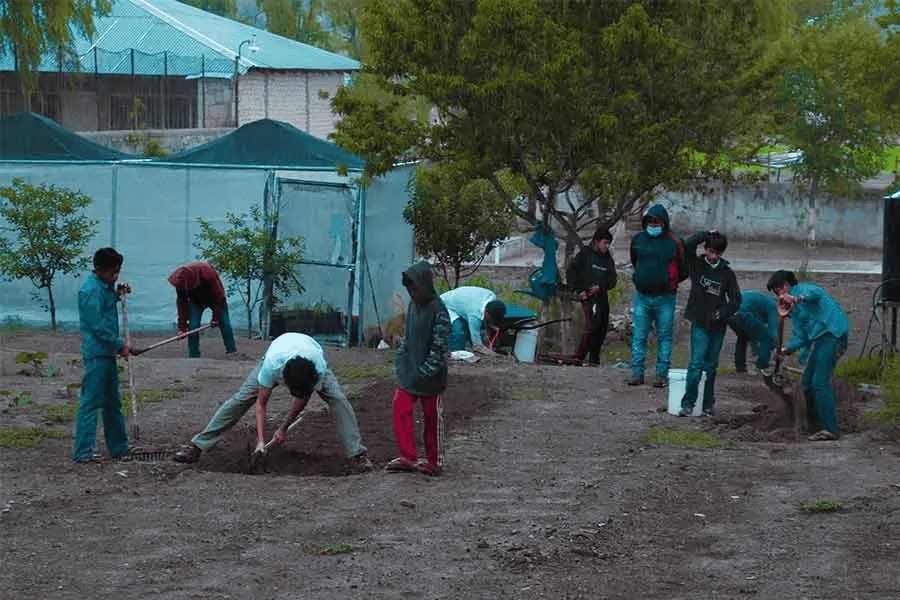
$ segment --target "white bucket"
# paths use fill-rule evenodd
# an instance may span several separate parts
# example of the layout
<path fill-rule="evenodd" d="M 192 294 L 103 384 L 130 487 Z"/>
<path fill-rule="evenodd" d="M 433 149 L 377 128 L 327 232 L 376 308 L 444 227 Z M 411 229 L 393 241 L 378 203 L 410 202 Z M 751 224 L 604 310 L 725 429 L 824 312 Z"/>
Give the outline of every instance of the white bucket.
<path fill-rule="evenodd" d="M 686 390 L 686 381 L 687 369 L 669 369 L 668 376 L 668 413 L 677 416 L 681 408 L 681 402 Z M 692 416 L 700 416 L 702 412 L 703 395 L 706 376 L 705 372 L 702 372 L 700 381 L 698 387 L 698 397 L 693 409 Z"/>
<path fill-rule="evenodd" d="M 513 352 L 516 359 L 520 362 L 525 362 L 530 363 L 534 362 L 535 358 L 538 333 L 537 329 L 522 329 L 517 332 Z"/>

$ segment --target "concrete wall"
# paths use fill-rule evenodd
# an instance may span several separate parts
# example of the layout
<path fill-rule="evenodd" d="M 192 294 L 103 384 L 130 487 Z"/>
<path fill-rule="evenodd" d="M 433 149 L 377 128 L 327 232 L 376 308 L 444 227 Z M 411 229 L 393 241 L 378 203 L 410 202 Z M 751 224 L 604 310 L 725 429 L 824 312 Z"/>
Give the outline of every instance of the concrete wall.
<path fill-rule="evenodd" d="M 251 71 L 239 78 L 239 119 L 241 124 L 264 118 L 269 118 L 286 122 L 317 137 L 324 138 L 333 131 L 337 120 L 331 109 L 330 100 L 340 86 L 344 84 L 345 72 L 291 72 Z"/>
<path fill-rule="evenodd" d="M 884 202 L 882 193 L 870 190 L 858 199 L 847 199 L 822 193 L 817 197 L 815 211 L 810 210 L 808 196 L 791 183 L 769 183 L 756 187 L 747 186 L 724 188 L 718 184 L 709 184 L 703 191 L 665 192 L 658 201 L 669 211 L 673 227 L 679 231 L 686 232 L 715 227 L 735 238 L 797 240 L 806 240 L 809 221 L 813 214 L 815 226 L 815 239 L 848 246 L 881 247 L 883 240 L 883 218 Z"/>
<path fill-rule="evenodd" d="M 164 130 L 151 129 L 140 131 L 95 131 L 77 132 L 80 136 L 90 139 L 100 144 L 131 154 L 142 154 L 147 140 L 152 139 L 158 141 L 161 147 L 169 153 L 174 153 L 201 145 L 230 133 L 234 128 L 223 128 Z"/>

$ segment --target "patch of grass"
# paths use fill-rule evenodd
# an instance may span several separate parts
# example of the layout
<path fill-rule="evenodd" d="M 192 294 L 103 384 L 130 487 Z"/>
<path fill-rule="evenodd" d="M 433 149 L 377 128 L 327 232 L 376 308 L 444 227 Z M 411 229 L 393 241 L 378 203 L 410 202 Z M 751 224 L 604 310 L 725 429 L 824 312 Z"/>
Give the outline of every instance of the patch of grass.
<path fill-rule="evenodd" d="M 339 381 L 353 381 L 362 379 L 377 378 L 385 378 L 393 375 L 393 366 L 383 365 L 358 365 L 349 364 L 338 366 L 334 368 L 335 374 Z"/>
<path fill-rule="evenodd" d="M 445 439 L 444 444 L 445 448 L 452 448 L 461 446 L 464 444 L 464 440 L 461 438 L 457 438 L 453 438 Z"/>
<path fill-rule="evenodd" d="M 521 401 L 538 401 L 547 399 L 547 393 L 542 390 L 513 390 L 508 395 L 509 400 Z"/>
<path fill-rule="evenodd" d="M 630 364 L 630 346 L 627 342 L 617 341 L 616 342 L 604 343 L 601 349 L 601 354 L 603 359 L 610 364 L 614 364 L 618 362 L 624 362 Z"/>
<path fill-rule="evenodd" d="M 882 363 L 881 358 L 877 356 L 867 357 L 852 358 L 836 367 L 832 377 L 843 380 L 855 387 L 863 383 L 876 383 L 880 381 L 882 377 Z"/>
<path fill-rule="evenodd" d="M 644 433 L 641 438 L 642 443 L 661 445 L 667 445 L 693 449 L 724 449 L 732 446 L 729 441 L 702 431 L 688 431 L 672 429 L 664 429 L 654 428 Z"/>
<path fill-rule="evenodd" d="M 173 388 L 149 389 L 136 389 L 136 395 L 139 408 L 146 404 L 160 402 L 182 397 L 186 392 L 196 391 L 197 388 L 190 386 L 180 385 Z M 124 389 L 121 393 L 122 397 L 122 411 L 126 414 L 130 413 L 131 407 L 131 401 L 130 394 Z"/>
<path fill-rule="evenodd" d="M 720 367 L 716 369 L 716 375 L 718 376 L 731 375 L 736 373 L 736 370 L 732 367 Z"/>
<path fill-rule="evenodd" d="M 7 316 L 0 323 L 0 334 L 4 334 L 21 332 L 26 329 L 24 322 L 20 317 L 14 316 Z"/>
<path fill-rule="evenodd" d="M 33 405 L 33 410 L 37 411 L 44 419 L 52 423 L 65 423 L 73 421 L 77 412 L 78 403 L 72 404 L 48 405 L 37 404 Z"/>
<path fill-rule="evenodd" d="M 43 428 L 33 428 L 4 426 L 6 427 L 0 427 L 0 447 L 5 448 L 36 448 L 40 446 L 43 441 L 47 439 L 62 438 L 67 437 L 67 434 Z"/>
<path fill-rule="evenodd" d="M 862 424 L 872 426 L 880 430 L 889 438 L 900 438 L 900 358 L 893 358 L 886 361 L 880 382 L 884 405 L 863 414 L 859 419 Z"/>
<path fill-rule="evenodd" d="M 304 548 L 304 553 L 314 555 L 334 555 L 365 551 L 364 548 L 350 544 L 344 543 L 336 543 L 334 544 L 324 544 L 320 546 L 308 546 Z"/>
<path fill-rule="evenodd" d="M 831 512 L 837 511 L 842 508 L 842 504 L 840 501 L 832 500 L 818 500 L 814 501 L 802 502 L 800 505 L 801 510 L 812 513 Z"/>
<path fill-rule="evenodd" d="M 30 393 L 26 391 L 22 391 L 0 390 L 0 401 L 5 400 L 8 408 L 12 408 L 29 404 L 31 402 L 32 398 Z"/>

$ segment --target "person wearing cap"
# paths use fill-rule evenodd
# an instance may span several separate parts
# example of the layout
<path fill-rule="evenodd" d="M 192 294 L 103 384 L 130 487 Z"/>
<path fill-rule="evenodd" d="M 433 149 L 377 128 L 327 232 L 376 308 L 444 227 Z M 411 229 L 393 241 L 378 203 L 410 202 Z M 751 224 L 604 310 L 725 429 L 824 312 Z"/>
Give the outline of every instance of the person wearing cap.
<path fill-rule="evenodd" d="M 225 290 L 220 276 L 216 269 L 208 262 L 192 262 L 179 267 L 169 276 L 168 281 L 176 289 L 177 327 L 179 335 L 199 327 L 202 314 L 207 307 L 212 311 L 211 325 L 220 329 L 227 353 L 236 353 L 236 345 L 227 307 Z M 199 334 L 193 334 L 188 337 L 188 357 L 193 358 L 200 358 Z"/>
<path fill-rule="evenodd" d="M 451 329 L 449 339 L 449 351 L 464 350 L 468 340 L 474 352 L 487 353 L 492 351 L 492 347 L 499 334 L 506 312 L 506 305 L 497 299 L 496 294 L 491 290 L 475 286 L 462 286 L 441 294 L 440 298 L 448 310 L 451 322 Z"/>
<path fill-rule="evenodd" d="M 692 284 L 684 315 L 691 323 L 690 355 L 679 416 L 690 416 L 697 400 L 702 373 L 707 374 L 703 392 L 702 415 L 715 416 L 715 402 L 714 387 L 719 358 L 729 320 L 738 310 L 741 304 L 741 294 L 736 275 L 722 256 L 727 247 L 727 237 L 716 230 L 699 232 L 685 241 L 689 271 Z M 705 249 L 701 255 L 697 256 L 697 247 L 703 241 Z"/>
<path fill-rule="evenodd" d="M 584 318 L 581 339 L 574 358 L 583 362 L 586 357 L 592 366 L 600 363 L 600 352 L 609 327 L 609 305 L 608 292 L 616 286 L 617 276 L 614 260 L 608 248 L 614 237 L 607 228 L 599 228 L 594 233 L 590 244 L 582 249 L 574 258 L 567 271 L 567 282 L 569 287 L 578 294 L 581 304 Z"/>

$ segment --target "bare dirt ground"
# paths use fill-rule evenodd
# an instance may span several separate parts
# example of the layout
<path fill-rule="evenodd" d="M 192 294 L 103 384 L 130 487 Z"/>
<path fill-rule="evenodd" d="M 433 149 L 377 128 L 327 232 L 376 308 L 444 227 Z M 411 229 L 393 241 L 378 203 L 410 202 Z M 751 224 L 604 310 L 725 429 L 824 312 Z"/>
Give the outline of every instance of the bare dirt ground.
<path fill-rule="evenodd" d="M 900 448 L 857 426 L 856 417 L 871 401 L 855 395 L 841 399 L 842 440 L 832 443 L 798 441 L 782 401 L 753 376 L 729 374 L 718 378 L 716 419 L 679 419 L 664 412 L 667 391 L 624 385 L 628 371 L 609 365 L 597 368 L 516 363 L 509 357 L 453 366 L 444 405 L 448 444 L 444 475 L 432 479 L 419 474 L 355 473 L 342 455 L 333 426 L 322 404 L 269 459 L 266 474 L 247 475 L 252 413 L 196 465 L 183 466 L 169 460 L 70 462 L 72 422 L 60 408 L 77 404 L 79 336 L 22 331 L 0 337 L 0 390 L 30 394 L 31 401 L 9 407 L 3 397 L 0 426 L 38 426 L 64 434 L 33 449 L 3 448 L 0 457 L 0 597 L 6 599 L 164 598 L 175 599 L 415 598 L 878 599 L 900 598 Z M 213 411 L 241 382 L 267 343 L 240 339 L 238 355 L 225 356 L 220 339 L 211 333 L 202 339 L 203 359 L 187 360 L 184 347 L 173 343 L 134 359 L 136 387 L 148 401 L 141 407 L 139 447 L 168 456 L 206 423 Z M 392 352 L 328 349 L 327 358 L 356 405 L 362 433 L 373 460 L 381 467 L 396 453 L 391 422 Z M 850 357 L 861 352 L 878 276 L 824 275 L 815 279 L 841 301 L 852 322 Z M 642 442 L 642 435 L 653 428 L 708 431 L 732 442 L 726 450 L 691 450 Z M 22 375 L 14 358 L 18 351 L 47 351 L 53 377 Z M 842 508 L 830 513 L 804 513 L 802 502 L 837 500 Z M 680 323 L 675 367 L 685 367 L 688 326 Z M 283 414 L 290 400 L 277 389 L 269 408 L 272 422 Z M 766 275 L 747 273 L 740 276 L 743 289 L 762 289 Z M 721 367 L 732 367 L 730 342 L 722 352 Z M 170 334 L 138 336 L 138 347 Z"/>

